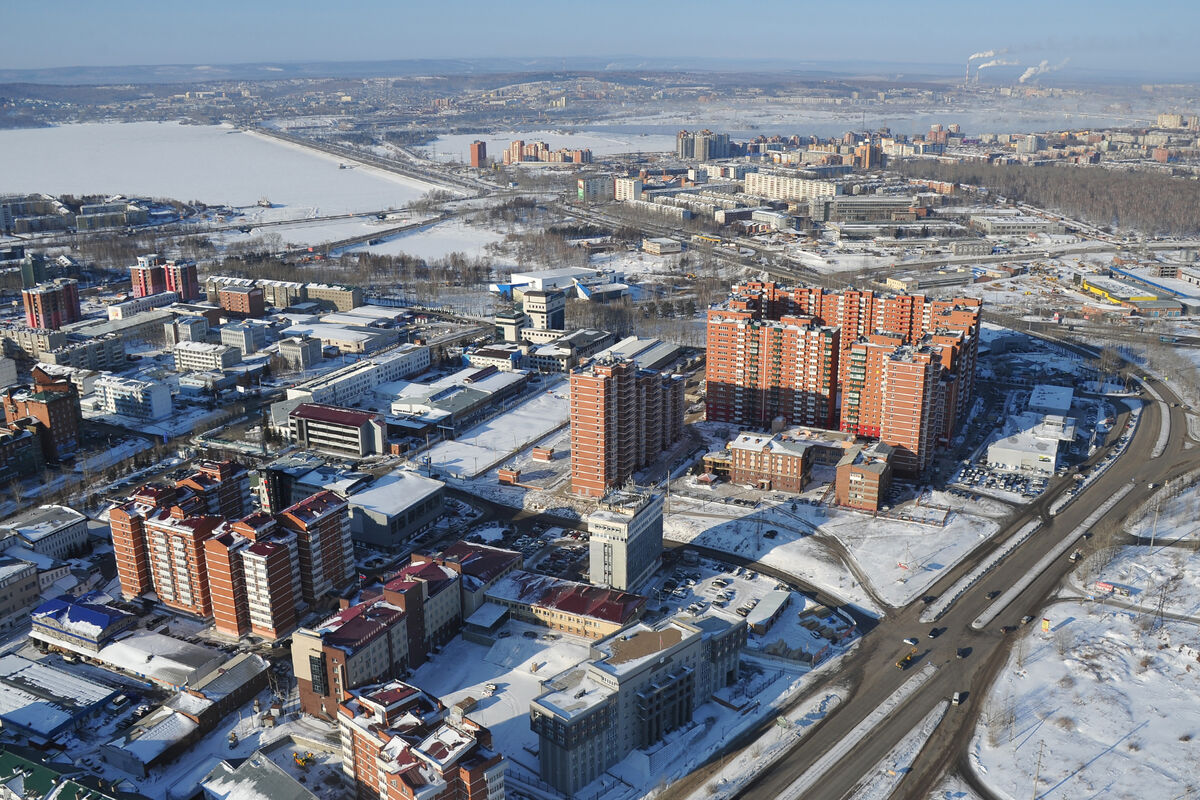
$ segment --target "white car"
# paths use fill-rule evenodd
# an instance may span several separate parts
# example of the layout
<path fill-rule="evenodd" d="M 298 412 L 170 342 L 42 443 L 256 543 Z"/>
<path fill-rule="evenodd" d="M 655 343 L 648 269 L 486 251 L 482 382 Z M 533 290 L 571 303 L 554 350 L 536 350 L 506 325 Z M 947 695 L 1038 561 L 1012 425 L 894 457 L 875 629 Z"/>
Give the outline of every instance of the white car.
<path fill-rule="evenodd" d="M 903 643 L 910 646 L 914 646 L 914 647 L 918 645 L 918 639 L 915 637 L 904 638 Z"/>

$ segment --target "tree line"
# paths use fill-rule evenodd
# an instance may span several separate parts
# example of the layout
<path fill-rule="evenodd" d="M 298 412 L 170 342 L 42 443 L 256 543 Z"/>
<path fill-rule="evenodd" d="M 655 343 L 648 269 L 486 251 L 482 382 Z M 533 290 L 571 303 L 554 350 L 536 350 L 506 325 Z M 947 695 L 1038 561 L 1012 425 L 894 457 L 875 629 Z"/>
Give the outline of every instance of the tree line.
<path fill-rule="evenodd" d="M 1200 232 L 1200 181 L 1158 173 L 1063 165 L 1037 167 L 1024 165 L 969 163 L 944 163 L 926 160 L 909 160 L 895 166 L 905 176 L 981 186 L 1007 198 L 1045 208 L 1052 208 L 1099 226 L 1134 228 L 1149 234 L 1190 235 Z"/>

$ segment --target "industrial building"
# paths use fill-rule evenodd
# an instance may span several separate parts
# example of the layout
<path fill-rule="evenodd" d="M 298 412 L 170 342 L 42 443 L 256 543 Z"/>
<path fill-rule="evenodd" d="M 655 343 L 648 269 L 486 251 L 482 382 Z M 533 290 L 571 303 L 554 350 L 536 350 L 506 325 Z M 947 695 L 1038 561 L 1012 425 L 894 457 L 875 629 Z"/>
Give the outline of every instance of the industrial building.
<path fill-rule="evenodd" d="M 411 471 L 397 470 L 378 478 L 372 485 L 348 496 L 352 538 L 357 542 L 388 551 L 398 551 L 420 531 L 437 520 L 444 508 L 444 483 Z"/>

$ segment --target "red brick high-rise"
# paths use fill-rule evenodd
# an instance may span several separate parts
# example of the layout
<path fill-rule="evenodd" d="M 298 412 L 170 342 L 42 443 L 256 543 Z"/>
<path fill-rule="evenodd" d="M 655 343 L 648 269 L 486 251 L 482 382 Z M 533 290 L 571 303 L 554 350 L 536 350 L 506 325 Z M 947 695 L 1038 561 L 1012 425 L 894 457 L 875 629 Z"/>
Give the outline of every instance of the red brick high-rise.
<path fill-rule="evenodd" d="M 22 290 L 26 322 L 30 328 L 56 330 L 81 318 L 77 281 L 69 278 L 62 278 Z"/>
<path fill-rule="evenodd" d="M 282 528 L 296 534 L 300 569 L 302 598 L 310 604 L 332 591 L 340 591 L 351 585 L 356 577 L 347 502 L 333 492 L 322 491 L 282 511 L 276 518 Z"/>
<path fill-rule="evenodd" d="M 480 168 L 487 166 L 487 159 L 486 142 L 476 140 L 469 145 L 469 159 L 471 167 Z"/>
<path fill-rule="evenodd" d="M 573 371 L 570 376 L 571 466 L 573 492 L 591 497 L 601 497 L 610 489 L 623 483 L 637 471 L 648 465 L 682 435 L 684 405 L 682 379 L 649 371 L 639 371 L 632 362 L 609 360 Z"/>
<path fill-rule="evenodd" d="M 835 428 L 879 439 L 896 447 L 894 462 L 897 472 L 918 472 L 929 464 L 934 445 L 948 443 L 973 394 L 981 301 L 974 299 L 930 300 L 921 295 L 886 296 L 867 291 L 828 292 L 817 287 L 782 288 L 772 283 L 754 282 L 736 287 L 725 306 L 708 312 L 707 418 L 766 430 L 777 422 Z"/>
<path fill-rule="evenodd" d="M 197 266 L 194 262 L 170 260 L 166 262 L 162 268 L 165 279 L 165 291 L 175 292 L 183 302 L 192 302 L 201 299 L 201 292 L 198 280 Z"/>
<path fill-rule="evenodd" d="M 134 297 L 145 297 L 168 291 L 164 267 L 165 259 L 156 254 L 138 257 L 138 263 L 130 267 L 131 284 Z"/>

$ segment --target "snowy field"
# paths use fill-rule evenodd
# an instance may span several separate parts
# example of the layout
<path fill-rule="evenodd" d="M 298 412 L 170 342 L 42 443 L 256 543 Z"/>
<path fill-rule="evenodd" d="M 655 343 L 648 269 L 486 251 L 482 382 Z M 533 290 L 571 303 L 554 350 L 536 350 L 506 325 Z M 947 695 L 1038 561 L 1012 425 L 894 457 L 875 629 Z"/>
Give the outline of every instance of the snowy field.
<path fill-rule="evenodd" d="M 492 246 L 503 241 L 506 236 L 498 231 L 469 225 L 457 220 L 443 223 L 416 231 L 387 238 L 378 245 L 361 245 L 350 248 L 345 252 L 365 251 L 377 255 L 396 255 L 405 254 L 429 261 L 445 257 L 456 252 L 471 258 L 488 258 L 497 266 L 517 266 L 516 259 L 499 257 Z"/>
<path fill-rule="evenodd" d="M 144 122 L 121 124 L 90 123 L 43 129 L 0 130 L 0 174 L 4 174 L 4 191 L 148 196 L 252 208 L 264 196 L 281 209 L 252 209 L 255 213 L 267 211 L 271 219 L 294 218 L 401 207 L 436 187 L 365 166 L 339 170 L 338 158 L 225 126 L 194 126 L 171 123 Z"/>
<path fill-rule="evenodd" d="M 569 418 L 569 403 L 566 388 L 560 387 L 545 390 L 511 410 L 461 434 L 459 439 L 441 442 L 426 453 L 434 467 L 456 477 L 474 477 L 568 422 Z"/>
<path fill-rule="evenodd" d="M 1001 526 L 994 520 L 952 512 L 946 526 L 926 525 L 875 517 L 850 511 L 832 510 L 819 530 L 837 537 L 870 579 L 878 596 L 892 606 L 899 607 L 913 601 L 979 544 L 996 533 Z"/>
<path fill-rule="evenodd" d="M 727 506 L 672 498 L 672 512 L 664 520 L 664 539 L 681 544 L 694 544 L 754 560 L 817 586 L 873 615 L 879 615 L 881 610 L 868 591 L 845 564 L 825 545 L 811 535 L 813 523 L 778 509 L 766 509 L 741 515 Z M 774 539 L 761 535 L 770 530 L 778 531 Z"/>
<path fill-rule="evenodd" d="M 1116 601 L 1153 612 L 1161 602 L 1165 613 L 1187 616 L 1200 620 L 1200 555 L 1190 542 L 1183 546 L 1127 546 L 1119 548 L 1111 562 L 1075 574 L 1087 582 L 1076 584 L 1085 592 L 1094 593 L 1094 581 L 1102 581 L 1128 587 L 1132 594 L 1128 597 L 1115 597 Z M 1104 597 L 1097 592 L 1097 598 Z"/>
<path fill-rule="evenodd" d="M 596 157 L 622 153 L 649 152 L 675 152 L 675 136 L 659 134 L 634 134 L 604 133 L 592 131 L 569 132 L 546 130 L 493 132 L 483 136 L 467 134 L 442 136 L 430 144 L 418 149 L 437 161 L 466 163 L 468 159 L 468 146 L 477 139 L 486 142 L 488 156 L 499 161 L 512 141 L 519 139 L 529 143 L 543 140 L 553 151 L 561 148 L 578 149 L 589 148 Z"/>
<path fill-rule="evenodd" d="M 1049 610 L 1053 627 L 1048 634 L 1035 625 L 1025 629 L 991 691 L 972 745 L 972 759 L 983 780 L 1001 797 L 1028 797 L 1032 787 L 1040 798 L 1107 798 L 1113 800 L 1180 797 L 1184 787 L 1200 785 L 1200 763 L 1195 758 L 1194 738 L 1200 730 L 1200 673 L 1197 669 L 1196 625 L 1169 621 L 1155 630 L 1147 618 L 1094 603 L 1058 603 Z M 1040 751 L 1041 774 L 1033 785 Z"/>

